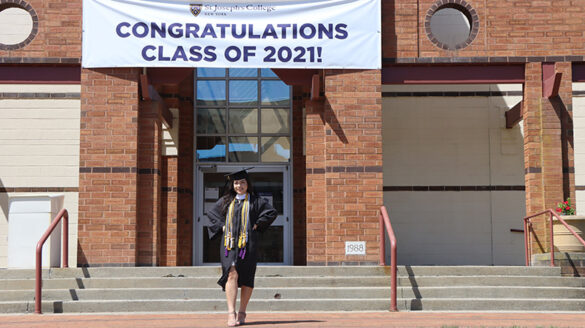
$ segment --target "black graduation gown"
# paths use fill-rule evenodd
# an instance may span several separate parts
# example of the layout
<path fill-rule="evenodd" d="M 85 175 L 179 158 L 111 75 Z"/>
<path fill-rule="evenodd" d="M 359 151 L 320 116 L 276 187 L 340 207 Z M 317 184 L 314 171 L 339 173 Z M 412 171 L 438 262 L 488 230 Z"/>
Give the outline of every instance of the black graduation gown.
<path fill-rule="evenodd" d="M 236 234 L 235 238 L 236 244 L 235 248 L 229 251 L 225 257 L 224 235 L 221 236 L 220 249 L 220 254 L 222 270 L 222 275 L 217 283 L 221 286 L 224 291 L 227 280 L 230 267 L 234 262 L 238 277 L 238 287 L 245 286 L 254 288 L 254 280 L 257 263 L 257 255 L 258 233 L 267 230 L 277 216 L 277 211 L 264 199 L 251 194 L 249 199 L 250 203 L 249 211 L 248 240 L 244 259 L 239 258 L 240 249 L 237 248 L 237 241 L 239 236 L 243 200 L 238 202 L 237 199 L 234 209 L 234 223 Z M 211 223 L 208 229 L 210 239 L 222 231 L 224 225 L 227 217 L 222 216 L 224 201 L 223 197 L 217 201 L 212 209 L 206 213 Z M 254 225 L 257 225 L 257 229 L 253 231 Z M 229 203 L 224 205 L 229 206 Z"/>

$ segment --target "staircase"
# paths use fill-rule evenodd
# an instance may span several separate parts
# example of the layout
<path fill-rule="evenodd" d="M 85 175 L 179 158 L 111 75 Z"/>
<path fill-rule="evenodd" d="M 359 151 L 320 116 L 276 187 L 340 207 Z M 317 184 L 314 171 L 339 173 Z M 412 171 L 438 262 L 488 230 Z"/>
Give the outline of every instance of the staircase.
<path fill-rule="evenodd" d="M 398 266 L 398 308 L 402 311 L 585 311 L 585 278 L 561 277 L 560 268 L 538 267 L 447 266 Z M 148 312 L 226 312 L 225 296 L 216 282 L 220 274 L 219 267 L 133 267 L 129 268 L 88 268 L 48 269 L 43 271 L 43 313 Z M 256 286 L 248 310 L 261 312 L 280 311 L 388 311 L 390 306 L 390 279 L 388 267 L 365 266 L 307 267 L 262 266 L 257 269 Z M 34 313 L 34 270 L 15 270 L 1 269 L 0 274 L 0 313 Z"/>

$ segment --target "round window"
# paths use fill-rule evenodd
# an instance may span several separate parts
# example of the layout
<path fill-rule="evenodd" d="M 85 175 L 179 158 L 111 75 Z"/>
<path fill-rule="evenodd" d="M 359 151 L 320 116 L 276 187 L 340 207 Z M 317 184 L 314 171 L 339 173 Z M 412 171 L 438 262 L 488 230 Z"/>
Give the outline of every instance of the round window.
<path fill-rule="evenodd" d="M 426 31 L 429 38 L 436 46 L 446 50 L 456 50 L 464 48 L 470 44 L 476 36 L 479 29 L 479 21 L 474 9 L 468 4 L 460 0 L 439 0 L 439 2 L 432 6 L 427 15 L 425 25 Z"/>
<path fill-rule="evenodd" d="M 21 48 L 30 43 L 35 36 L 37 31 L 37 18 L 36 14 L 30 5 L 18 0 L 0 0 L 0 50 L 12 50 Z"/>

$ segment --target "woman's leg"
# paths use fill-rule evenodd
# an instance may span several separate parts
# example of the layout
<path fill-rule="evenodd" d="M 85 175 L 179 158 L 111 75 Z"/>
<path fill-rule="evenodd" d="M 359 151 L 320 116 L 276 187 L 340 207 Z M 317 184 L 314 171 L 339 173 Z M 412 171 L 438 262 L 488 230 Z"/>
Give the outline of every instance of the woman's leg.
<path fill-rule="evenodd" d="M 252 294 L 253 288 L 246 286 L 242 286 L 241 289 L 240 305 L 237 318 L 238 324 L 243 324 L 245 323 L 247 306 Z"/>
<path fill-rule="evenodd" d="M 241 288 L 241 292 L 240 303 L 239 312 L 241 312 L 245 313 L 247 308 L 248 303 L 251 297 L 253 290 L 253 288 L 246 286 L 242 286 Z"/>
<path fill-rule="evenodd" d="M 228 309 L 228 325 L 232 326 L 236 324 L 236 319 L 234 315 L 235 313 L 235 305 L 237 296 L 238 286 L 238 275 L 236 269 L 235 271 L 235 266 L 231 266 L 229 270 L 228 278 L 225 286 L 225 290 Z"/>

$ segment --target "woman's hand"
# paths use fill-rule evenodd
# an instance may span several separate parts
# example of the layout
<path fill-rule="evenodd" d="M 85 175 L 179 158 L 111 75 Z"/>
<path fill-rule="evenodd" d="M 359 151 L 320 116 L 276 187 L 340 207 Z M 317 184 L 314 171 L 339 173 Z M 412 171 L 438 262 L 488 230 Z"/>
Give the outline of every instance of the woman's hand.
<path fill-rule="evenodd" d="M 222 231 L 225 232 L 225 224 L 222 228 Z"/>
<path fill-rule="evenodd" d="M 253 227 L 253 230 L 257 230 L 257 225 L 256 223 Z"/>

